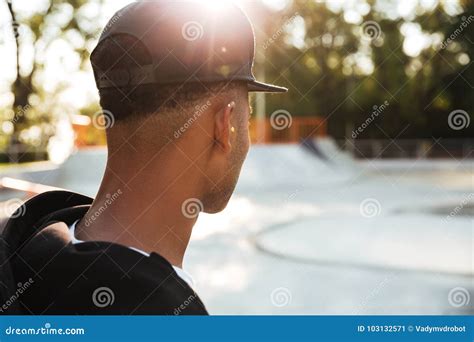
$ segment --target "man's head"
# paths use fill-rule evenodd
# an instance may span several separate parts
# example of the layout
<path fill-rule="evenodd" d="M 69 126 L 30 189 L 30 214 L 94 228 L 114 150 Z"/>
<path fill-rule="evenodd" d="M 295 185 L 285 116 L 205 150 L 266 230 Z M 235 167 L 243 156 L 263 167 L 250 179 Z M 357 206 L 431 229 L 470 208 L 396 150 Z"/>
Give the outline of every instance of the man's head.
<path fill-rule="evenodd" d="M 284 91 L 285 89 L 257 82 L 252 73 L 254 40 L 252 27 L 240 9 L 232 8 L 234 13 L 211 14 L 202 11 L 202 7 L 196 1 L 178 2 L 157 1 L 135 3 L 118 12 L 106 27 L 97 47 L 90 58 L 99 89 L 101 106 L 114 123 L 107 130 L 109 157 L 122 155 L 122 160 L 134 161 L 135 167 L 129 165 L 122 167 L 136 173 L 150 165 L 156 165 L 156 170 L 152 170 L 152 176 L 165 177 L 164 168 L 175 168 L 169 172 L 177 177 L 188 170 L 184 183 L 193 196 L 201 200 L 205 211 L 211 213 L 220 211 L 225 207 L 235 187 L 241 168 L 249 147 L 248 121 L 250 113 L 248 91 Z M 198 39 L 190 38 L 187 31 L 189 25 L 194 25 L 203 32 L 198 32 Z M 153 162 L 157 160 L 167 160 L 166 165 Z"/>

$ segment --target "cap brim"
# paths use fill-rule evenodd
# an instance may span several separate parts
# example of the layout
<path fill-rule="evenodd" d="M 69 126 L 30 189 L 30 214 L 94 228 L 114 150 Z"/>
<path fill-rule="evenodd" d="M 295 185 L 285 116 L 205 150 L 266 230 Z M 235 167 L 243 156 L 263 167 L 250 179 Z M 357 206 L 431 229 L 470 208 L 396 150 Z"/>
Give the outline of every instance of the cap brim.
<path fill-rule="evenodd" d="M 284 87 L 277 86 L 256 81 L 249 81 L 248 84 L 248 91 L 251 92 L 257 92 L 278 93 L 284 93 L 288 91 L 288 89 Z"/>

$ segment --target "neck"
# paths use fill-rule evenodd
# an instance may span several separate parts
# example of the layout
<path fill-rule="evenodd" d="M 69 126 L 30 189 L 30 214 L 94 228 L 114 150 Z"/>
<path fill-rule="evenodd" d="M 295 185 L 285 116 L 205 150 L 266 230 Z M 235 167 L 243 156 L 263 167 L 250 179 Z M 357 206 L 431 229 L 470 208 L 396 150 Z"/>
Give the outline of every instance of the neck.
<path fill-rule="evenodd" d="M 192 183 L 197 184 L 191 172 L 187 172 L 186 166 L 177 172 L 168 168 L 145 167 L 138 170 L 130 168 L 133 162 L 121 163 L 120 167 L 115 167 L 114 163 L 109 160 L 101 186 L 92 206 L 78 225 L 76 232 L 76 238 L 86 241 L 107 241 L 142 250 L 148 253 L 155 252 L 162 256 L 175 266 L 182 267 L 184 255 L 191 236 L 193 226 L 198 218 L 193 215 L 183 215 L 182 205 L 187 199 L 198 197 L 190 191 Z M 158 176 L 155 170 L 163 170 Z M 120 169 L 120 173 L 115 172 Z"/>

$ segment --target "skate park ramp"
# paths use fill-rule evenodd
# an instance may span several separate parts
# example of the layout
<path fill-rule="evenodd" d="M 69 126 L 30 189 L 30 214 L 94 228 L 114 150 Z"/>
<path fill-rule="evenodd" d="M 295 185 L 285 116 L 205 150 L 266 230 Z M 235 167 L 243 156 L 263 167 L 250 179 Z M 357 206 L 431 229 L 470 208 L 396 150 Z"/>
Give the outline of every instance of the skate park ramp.
<path fill-rule="evenodd" d="M 72 153 L 66 161 L 60 165 L 56 165 L 52 163 L 36 163 L 40 165 L 14 168 L 1 174 L 2 177 L 10 177 L 34 183 L 42 184 L 69 190 L 84 194 L 90 196 L 95 196 L 97 192 L 103 173 L 105 169 L 107 152 L 105 148 L 85 148 Z"/>
<path fill-rule="evenodd" d="M 97 193 L 105 168 L 107 155 L 107 150 L 104 148 L 93 148 L 89 149 L 83 149 L 71 155 L 65 163 L 59 168 L 59 172 L 56 181 L 56 186 L 94 197 Z"/>
<path fill-rule="evenodd" d="M 197 281 L 197 290 L 212 314 L 473 314 L 472 306 L 453 307 L 448 300 L 449 291 L 460 287 L 472 293 L 472 217 L 471 213 L 472 163 L 467 161 L 455 169 L 444 163 L 443 170 L 448 169 L 446 182 L 458 181 L 460 173 L 466 181 L 459 187 L 439 186 L 439 174 L 433 175 L 433 182 L 421 182 L 440 161 L 392 161 L 380 160 L 374 169 L 371 161 L 353 161 L 337 149 L 333 141 L 315 141 L 316 152 L 300 144 L 253 146 L 244 165 L 237 189 L 226 210 L 217 215 L 202 214 L 197 222 L 185 260 L 185 268 Z M 16 172 L 23 179 L 76 191 L 92 196 L 97 192 L 106 162 L 106 149 L 80 149 L 59 167 L 50 166 Z M 279 288 L 284 288 L 291 292 L 292 301 L 283 307 L 273 306 L 271 299 L 272 293 Z M 363 216 L 360 207 L 365 199 L 376 199 L 380 204 L 380 214 L 370 218 Z M 456 217 L 447 217 L 454 211 Z"/>
<path fill-rule="evenodd" d="M 356 267 L 368 269 L 415 271 L 419 273 L 443 273 L 474 277 L 471 258 L 472 248 L 472 231 L 468 223 L 469 218 L 450 220 L 441 220 L 437 217 L 414 215 L 393 216 L 370 219 L 351 217 L 308 219 L 271 228 L 259 234 L 256 243 L 259 249 L 279 257 L 301 262 L 333 266 Z"/>
<path fill-rule="evenodd" d="M 330 158 L 325 159 L 312 152 L 302 144 L 283 144 L 279 145 L 258 145 L 251 147 L 239 178 L 238 189 L 245 192 L 293 189 L 297 187 L 326 187 L 344 182 L 351 178 L 354 172 L 352 163 L 349 159 L 344 163 L 335 164 Z M 8 175 L 9 176 L 43 184 L 71 190 L 95 197 L 105 168 L 107 152 L 105 148 L 86 148 L 75 152 L 59 167 L 36 170 L 29 170 Z M 328 148 L 320 148 L 326 156 L 340 155 L 328 141 L 317 143 Z M 338 157 L 339 162 L 344 158 Z"/>
<path fill-rule="evenodd" d="M 344 169 L 356 169 L 357 167 L 355 162 L 353 158 L 349 152 L 344 151 L 339 147 L 334 139 L 330 137 L 319 137 L 321 138 L 308 139 L 302 142 L 302 145 L 307 149 L 311 151 L 316 156 L 334 166 Z"/>
<path fill-rule="evenodd" d="M 318 148 L 323 152 L 320 154 L 316 153 L 302 144 L 284 144 L 267 146 L 265 145 L 258 145 L 251 148 L 245 162 L 239 179 L 238 190 L 245 191 L 257 191 L 277 189 L 284 191 L 289 188 L 304 187 L 308 188 L 317 187 L 326 187 L 336 184 L 342 183 L 350 179 L 354 173 L 352 161 L 348 159 L 344 163 L 340 152 L 336 153 L 332 146 L 328 143 L 318 143 Z M 338 164 L 332 162 L 337 154 Z M 319 148 L 320 144 L 324 146 L 322 149 Z"/>

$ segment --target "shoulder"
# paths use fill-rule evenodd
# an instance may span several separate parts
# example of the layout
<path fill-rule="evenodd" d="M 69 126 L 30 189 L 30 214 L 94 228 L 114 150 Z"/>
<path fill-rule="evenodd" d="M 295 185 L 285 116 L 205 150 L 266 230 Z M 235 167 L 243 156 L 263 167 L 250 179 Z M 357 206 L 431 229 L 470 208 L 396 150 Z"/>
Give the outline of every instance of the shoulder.
<path fill-rule="evenodd" d="M 34 283 L 23 297 L 24 305 L 32 312 L 38 314 L 143 314 L 166 315 L 189 314 L 208 314 L 197 294 L 176 274 L 172 266 L 163 258 L 154 253 L 149 257 L 117 244 L 102 242 L 88 242 L 75 245 L 69 244 L 59 244 L 53 238 L 36 241 L 36 246 L 31 246 L 23 252 L 23 267 L 17 267 L 25 278 L 32 278 Z"/>

